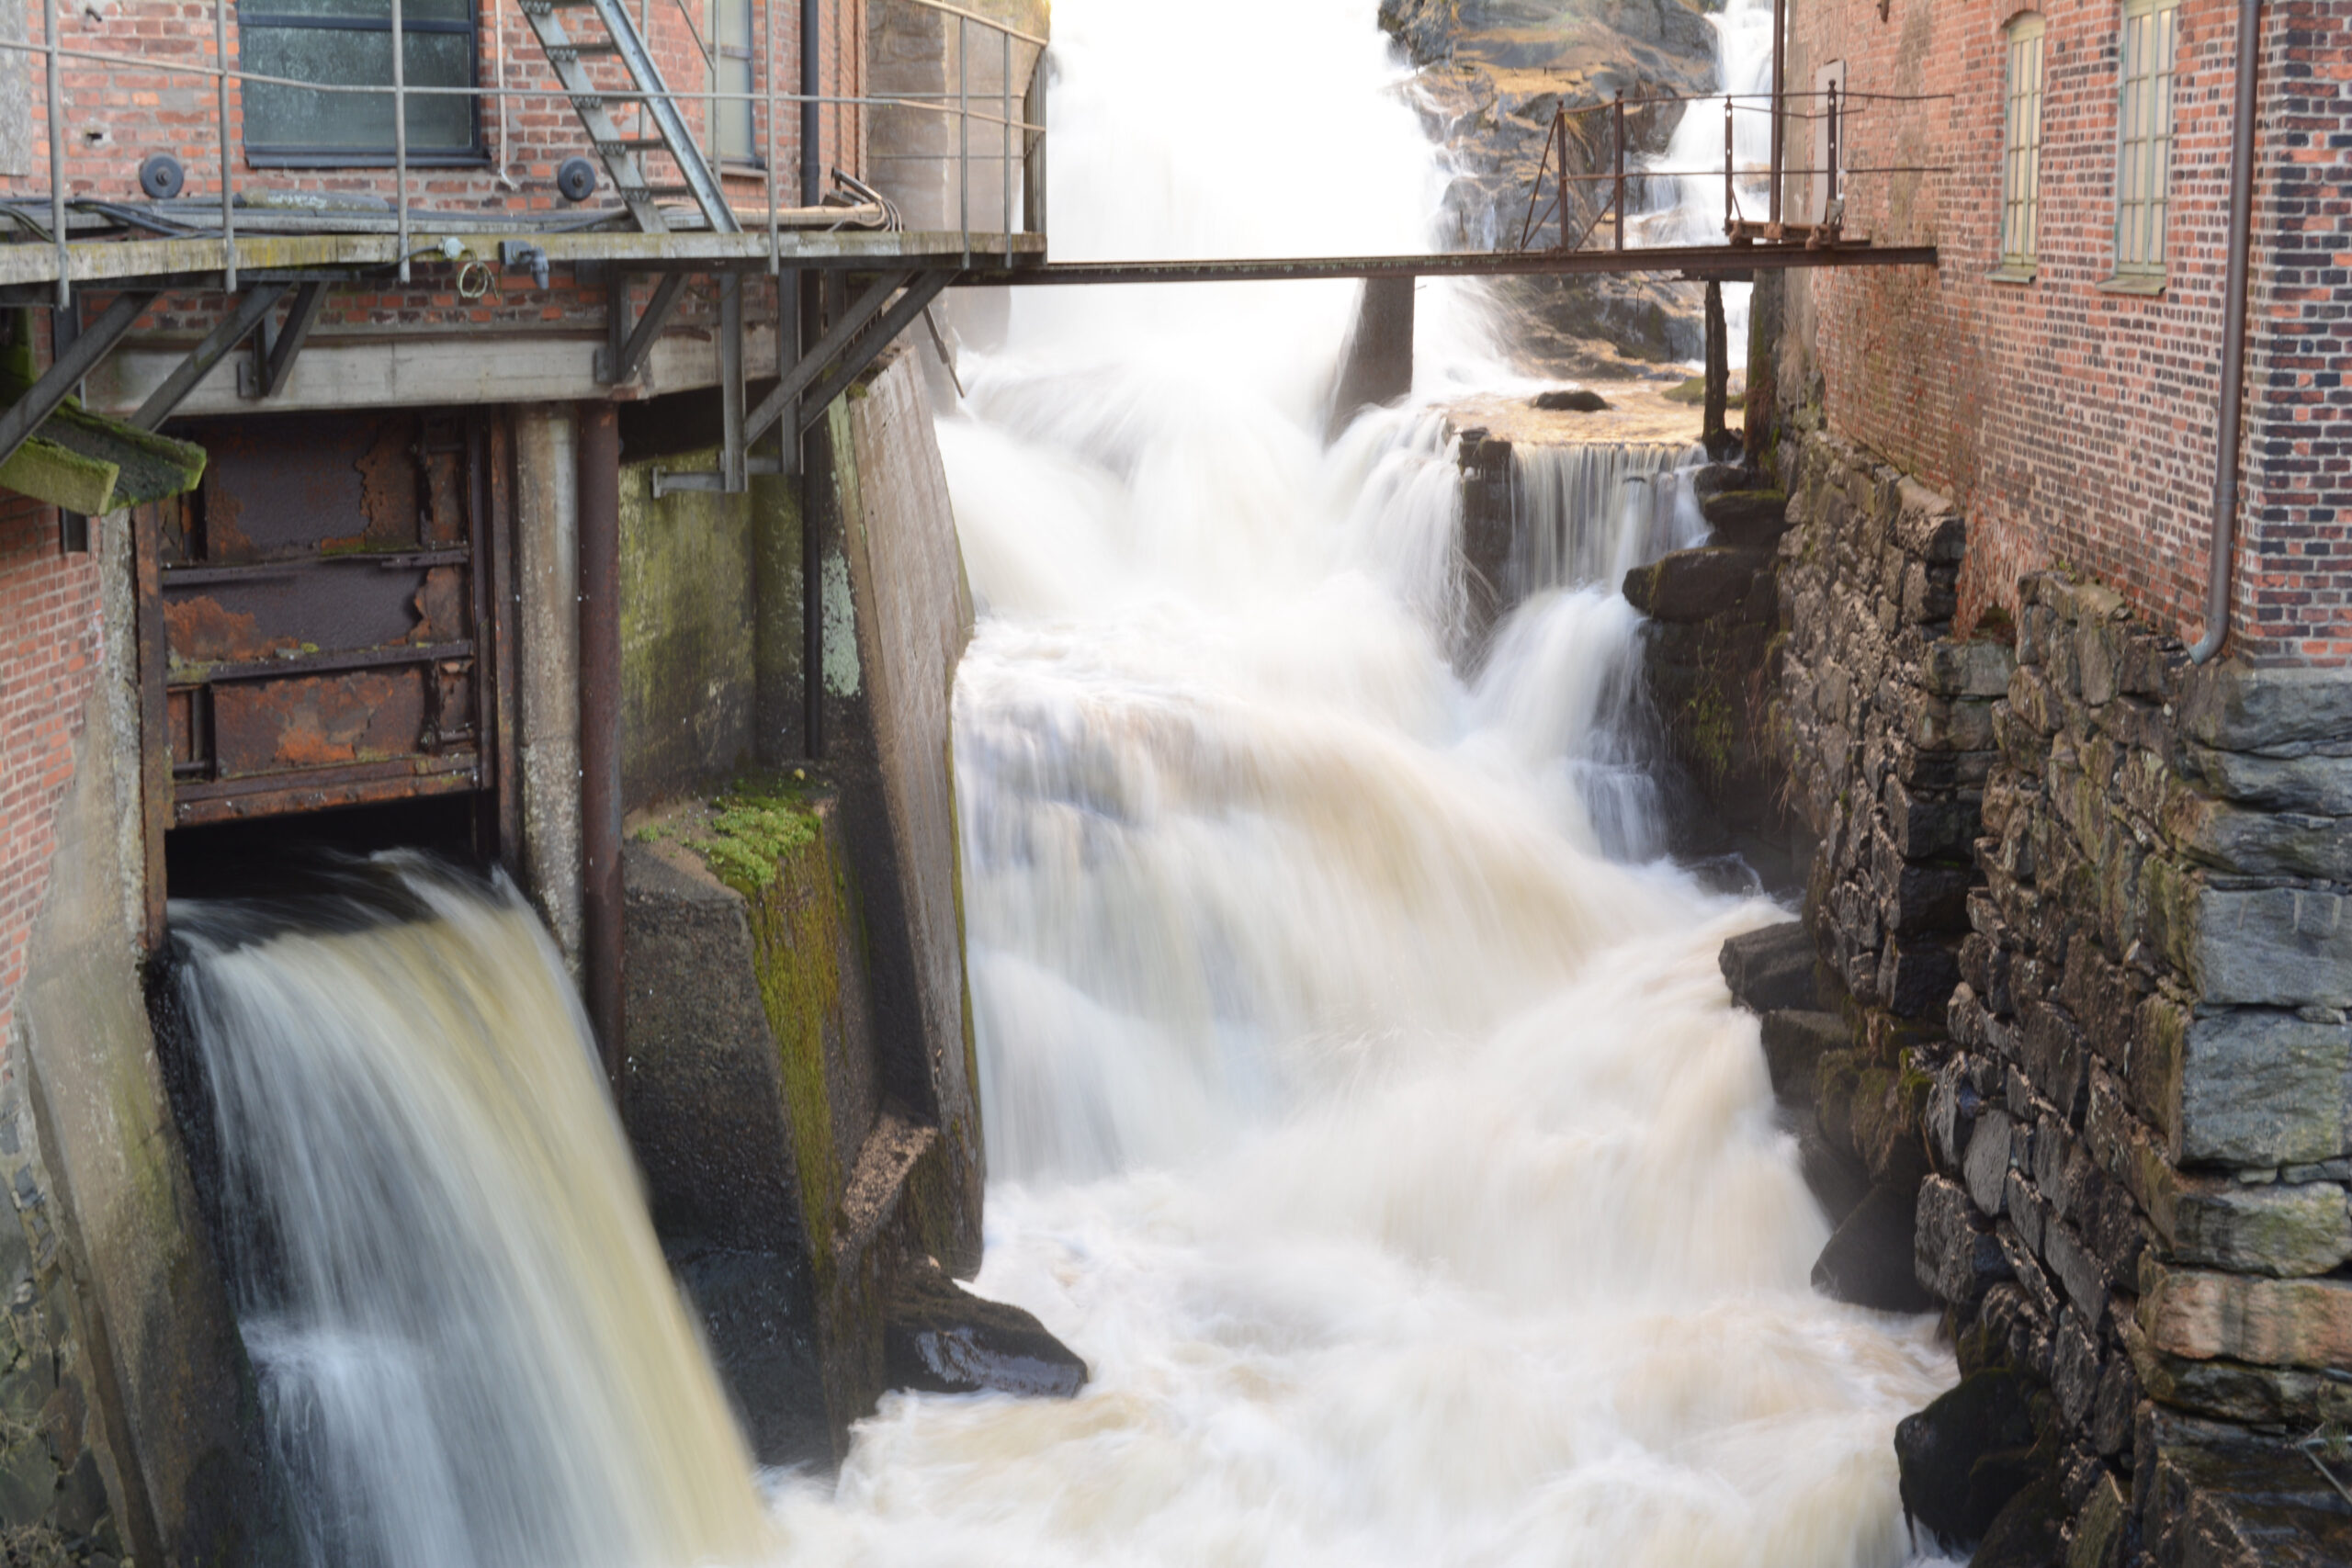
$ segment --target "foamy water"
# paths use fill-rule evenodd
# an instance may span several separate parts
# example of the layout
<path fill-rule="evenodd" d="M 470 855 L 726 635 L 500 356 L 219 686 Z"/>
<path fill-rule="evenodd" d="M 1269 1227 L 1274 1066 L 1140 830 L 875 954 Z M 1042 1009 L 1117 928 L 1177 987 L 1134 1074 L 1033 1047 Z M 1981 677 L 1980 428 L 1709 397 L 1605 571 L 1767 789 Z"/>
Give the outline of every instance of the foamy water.
<path fill-rule="evenodd" d="M 1655 782 L 1644 767 L 1634 613 L 1610 587 L 1621 567 L 1683 541 L 1679 508 L 1580 502 L 1560 475 L 1518 608 L 1464 684 L 1457 486 L 1441 421 L 1423 406 L 1368 413 L 1327 451 L 1319 432 L 1354 298 L 1347 285 L 1020 292 L 1005 349 L 967 362 L 968 404 L 940 425 L 981 626 L 957 682 L 956 722 L 968 944 L 991 1177 L 983 1291 L 1030 1307 L 1091 1362 L 1094 1381 L 1071 1403 L 889 1395 L 837 1479 L 773 1478 L 795 1563 L 1892 1565 L 1907 1555 L 1890 1436 L 1951 1377 L 1928 1325 L 1826 1303 L 1806 1283 L 1827 1229 L 1776 1122 L 1753 1020 L 1730 1009 L 1714 962 L 1722 940 L 1779 913 L 1705 893 L 1655 853 Z M 1427 249 L 1439 182 L 1367 4 L 1334 0 L 1202 0 L 1177 25 L 1130 0 L 1064 0 L 1055 8 L 1057 257 Z M 1419 393 L 1497 378 L 1474 299 L 1423 288 Z"/>

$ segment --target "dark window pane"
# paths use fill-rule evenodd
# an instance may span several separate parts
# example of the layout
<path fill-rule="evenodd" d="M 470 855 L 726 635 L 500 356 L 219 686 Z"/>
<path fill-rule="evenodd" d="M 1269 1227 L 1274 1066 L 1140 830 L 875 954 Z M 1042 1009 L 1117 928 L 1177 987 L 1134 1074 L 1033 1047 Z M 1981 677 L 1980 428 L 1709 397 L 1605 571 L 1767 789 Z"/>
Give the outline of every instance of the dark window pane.
<path fill-rule="evenodd" d="M 247 84 L 243 95 L 246 142 L 254 147 L 389 152 L 392 144 L 392 105 L 390 94 L 319 93 L 261 84 Z M 390 75 L 390 32 L 324 28 L 248 27 L 243 31 L 243 68 L 250 73 L 336 85 L 388 85 Z M 473 118 L 468 96 L 413 96 L 408 105 L 408 138 L 411 153 L 465 152 L 473 148 Z M 413 86 L 471 86 L 474 37 L 467 33 L 409 33 L 404 60 L 407 84 Z"/>

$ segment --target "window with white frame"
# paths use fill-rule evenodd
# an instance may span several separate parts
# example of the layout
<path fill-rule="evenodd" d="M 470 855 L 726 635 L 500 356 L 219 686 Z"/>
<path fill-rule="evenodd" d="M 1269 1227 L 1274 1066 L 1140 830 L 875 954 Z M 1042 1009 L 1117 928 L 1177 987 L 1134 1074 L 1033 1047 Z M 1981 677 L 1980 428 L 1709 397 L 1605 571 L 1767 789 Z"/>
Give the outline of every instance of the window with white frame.
<path fill-rule="evenodd" d="M 2115 210 L 2115 272 L 2119 279 L 2161 279 L 2165 267 L 2165 239 L 2173 114 L 2173 83 L 2177 38 L 2178 0 L 2125 0 L 2120 51 L 2121 75 Z"/>
<path fill-rule="evenodd" d="M 2038 244 L 2038 189 L 2042 96 L 2044 18 L 2030 12 L 2015 18 L 2007 27 L 2007 51 L 2000 259 L 2002 271 L 2012 274 L 2031 273 Z"/>
<path fill-rule="evenodd" d="M 754 57 L 756 27 L 752 0 L 712 0 L 712 77 L 718 95 L 713 139 L 718 155 L 725 161 L 761 162 L 763 154 L 758 144 L 755 109 L 748 96 L 755 90 Z"/>

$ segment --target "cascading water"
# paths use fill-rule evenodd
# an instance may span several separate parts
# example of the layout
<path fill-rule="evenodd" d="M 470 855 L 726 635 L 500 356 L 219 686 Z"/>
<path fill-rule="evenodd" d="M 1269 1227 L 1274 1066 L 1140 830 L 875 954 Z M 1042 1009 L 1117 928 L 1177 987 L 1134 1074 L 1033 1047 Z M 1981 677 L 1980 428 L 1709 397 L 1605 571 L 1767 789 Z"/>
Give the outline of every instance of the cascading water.
<path fill-rule="evenodd" d="M 1655 863 L 1647 802 L 1622 752 L 1637 616 L 1607 584 L 1621 562 L 1684 539 L 1681 506 L 1586 507 L 1528 547 L 1528 590 L 1468 686 L 1450 659 L 1463 604 L 1458 475 L 1433 407 L 1366 413 L 1327 452 L 1318 432 L 1351 293 L 1288 284 L 1254 288 L 1019 293 L 1005 350 L 968 363 L 969 401 L 939 429 L 982 621 L 956 684 L 956 731 L 969 955 L 991 1174 L 985 1292 L 1028 1306 L 1089 1359 L 1094 1382 L 1068 1404 L 892 1395 L 865 1426 L 837 1484 L 787 1483 L 779 1498 L 800 1562 L 1047 1563 L 1891 1565 L 1905 1552 L 1890 1435 L 1945 1379 L 1928 1325 L 1829 1303 L 1806 1280 L 1826 1231 L 1775 1120 L 1753 1022 L 1727 1007 L 1713 956 L 1724 936 L 1771 916 Z M 1126 0 L 1060 0 L 1055 167 L 1057 256 L 1316 253 L 1425 245 L 1431 156 L 1391 94 L 1396 76 L 1362 0 L 1199 0 L 1180 28 Z M 1465 302 L 1425 289 L 1419 392 L 1498 376 Z M 1669 468 L 1679 456 L 1562 452 L 1521 487 L 1568 491 L 1582 465 Z M 1246 104 L 1250 158 L 1216 155 Z"/>
<path fill-rule="evenodd" d="M 1690 470 L 1706 459 L 1699 446 L 1661 443 L 1589 443 L 1565 446 L 1519 446 L 1513 449 L 1514 532 L 1510 590 L 1519 600 L 1552 588 L 1620 584 L 1627 571 L 1669 551 L 1702 543 L 1708 532 L 1689 481 Z"/>
<path fill-rule="evenodd" d="M 750 1460 L 660 1253 L 567 976 L 536 919 L 508 887 L 471 888 L 416 860 L 393 857 L 344 875 L 340 891 L 273 906 L 174 903 L 181 1002 L 217 1122 L 228 1259 L 298 1552 L 315 1568 L 669 1568 L 765 1556 L 773 1538 L 752 1482 Z"/>

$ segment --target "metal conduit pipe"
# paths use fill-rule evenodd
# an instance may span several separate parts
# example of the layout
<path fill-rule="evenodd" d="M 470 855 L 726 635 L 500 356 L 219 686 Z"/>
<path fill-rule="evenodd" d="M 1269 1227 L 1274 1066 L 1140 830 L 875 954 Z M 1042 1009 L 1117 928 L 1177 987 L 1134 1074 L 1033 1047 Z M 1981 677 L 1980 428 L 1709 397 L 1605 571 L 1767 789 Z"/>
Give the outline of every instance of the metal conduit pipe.
<path fill-rule="evenodd" d="M 797 411 L 788 411 L 779 440 L 789 445 L 797 442 L 803 598 L 803 750 L 810 761 L 820 761 L 824 753 L 823 674 L 822 523 L 824 479 L 814 472 L 814 456 L 825 449 L 820 439 L 800 430 Z M 800 176 L 803 205 L 814 207 L 820 200 L 823 164 L 820 118 L 821 26 L 820 0 L 800 0 Z M 790 275 L 800 352 L 807 353 L 822 336 L 822 278 L 814 270 Z M 785 296 L 779 289 L 779 313 L 785 307 Z"/>
<path fill-rule="evenodd" d="M 607 401 L 579 404 L 576 488 L 583 972 L 586 1006 L 616 1106 L 621 1100 L 624 1021 L 621 756 L 618 739 L 621 681 L 619 590 L 619 446 L 616 407 Z"/>
<path fill-rule="evenodd" d="M 2230 208 L 2223 309 L 2224 338 L 2220 373 L 2221 393 L 2205 633 L 2188 652 L 2192 662 L 2202 665 L 2219 652 L 2231 629 L 2233 555 L 2239 479 L 2254 169 L 2254 152 L 2261 0 L 2241 0 L 2235 76 L 2235 114 L 2233 135 Z"/>

